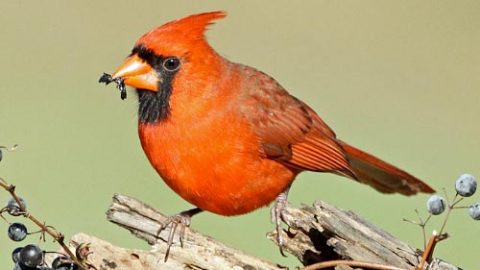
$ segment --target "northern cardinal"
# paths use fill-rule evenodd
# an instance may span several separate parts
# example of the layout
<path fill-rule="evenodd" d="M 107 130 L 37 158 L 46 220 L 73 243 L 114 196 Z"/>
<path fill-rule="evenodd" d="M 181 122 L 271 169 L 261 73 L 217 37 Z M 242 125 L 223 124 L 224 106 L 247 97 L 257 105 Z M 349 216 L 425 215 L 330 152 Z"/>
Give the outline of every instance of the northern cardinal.
<path fill-rule="evenodd" d="M 276 199 L 272 212 L 272 220 L 279 231 L 283 210 L 286 205 L 288 190 L 296 176 L 303 171 L 329 172 L 346 177 L 371 186 L 380 192 L 410 195 L 420 192 L 430 193 L 435 192 L 430 186 L 408 173 L 346 143 L 336 138 L 335 134 L 308 105 L 291 95 L 273 78 L 254 68 L 229 61 L 218 54 L 207 42 L 204 35 L 207 26 L 215 20 L 226 16 L 225 12 L 218 11 L 193 15 L 167 23 L 145 34 L 138 40 L 126 61 L 110 76 L 105 74 L 100 81 L 107 83 L 115 81 L 124 93 L 124 85 L 133 86 L 138 94 L 139 108 L 138 130 L 141 144 L 151 164 L 167 184 L 180 196 L 197 207 L 174 216 L 161 227 L 172 226 L 168 243 L 170 247 L 176 225 L 188 226 L 193 215 L 202 211 L 207 211 L 227 216 L 244 214 L 267 205 Z M 283 240 L 278 238 L 280 246 Z"/>

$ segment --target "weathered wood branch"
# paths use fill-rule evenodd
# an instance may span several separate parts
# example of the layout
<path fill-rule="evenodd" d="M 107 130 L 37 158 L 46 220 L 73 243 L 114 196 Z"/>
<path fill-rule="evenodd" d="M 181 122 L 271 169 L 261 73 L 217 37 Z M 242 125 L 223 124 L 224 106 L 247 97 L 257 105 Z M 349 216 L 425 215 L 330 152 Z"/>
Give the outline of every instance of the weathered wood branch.
<path fill-rule="evenodd" d="M 156 235 L 161 223 L 165 221 L 167 217 L 149 206 L 135 199 L 122 195 L 114 195 L 113 202 L 107 213 L 107 219 L 129 230 L 135 235 L 153 245 L 153 250 L 157 256 L 157 263 L 154 268 L 142 268 L 145 269 L 157 269 L 159 266 L 162 269 L 257 269 L 281 269 L 275 264 L 261 259 L 230 247 L 216 240 L 190 229 L 186 228 L 186 236 L 184 240 L 184 248 L 180 247 L 178 239 L 174 239 L 175 244 L 171 248 L 170 254 L 167 263 L 163 262 L 166 246 L 165 242 L 168 237 L 168 229 L 161 232 L 159 237 L 163 242 L 156 245 L 157 241 Z"/>
<path fill-rule="evenodd" d="M 312 206 L 304 206 L 300 208 L 288 207 L 283 221 L 292 229 L 283 233 L 286 240 L 285 250 L 297 257 L 305 266 L 322 261 L 343 259 L 370 262 L 394 266 L 405 269 L 413 269 L 419 262 L 422 255 L 420 251 L 412 247 L 372 224 L 350 211 L 345 211 L 317 200 Z M 459 268 L 439 259 L 434 259 L 430 264 L 428 270 L 450 270 Z M 275 231 L 267 236 L 275 242 Z"/>
<path fill-rule="evenodd" d="M 130 250 L 117 247 L 98 239 L 83 234 L 73 237 L 78 242 L 91 242 L 93 254 L 89 260 L 101 270 L 114 269 L 134 270 L 138 269 L 282 269 L 280 266 L 262 259 L 246 254 L 191 229 L 187 229 L 183 248 L 178 244 L 178 238 L 172 247 L 167 264 L 163 262 L 166 246 L 165 241 L 169 232 L 165 231 L 159 235 L 160 242 L 156 239 L 156 234 L 160 225 L 167 217 L 145 204 L 135 199 L 122 195 L 114 195 L 112 204 L 108 210 L 107 217 L 110 221 L 127 229 L 135 235 L 153 245 L 153 251 Z M 284 250 L 296 256 L 304 266 L 326 260 L 337 260 L 341 259 L 362 261 L 394 266 L 403 269 L 414 269 L 420 259 L 420 252 L 373 225 L 367 222 L 352 212 L 338 209 L 323 202 L 317 202 L 312 206 L 303 206 L 299 208 L 288 207 L 283 220 L 291 229 L 282 233 L 286 240 Z M 459 269 L 455 266 L 434 258 L 428 267 L 432 270 L 448 270 Z M 343 265 L 335 266 L 335 270 L 360 269 Z M 275 233 L 271 232 L 268 237 L 275 241 Z"/>

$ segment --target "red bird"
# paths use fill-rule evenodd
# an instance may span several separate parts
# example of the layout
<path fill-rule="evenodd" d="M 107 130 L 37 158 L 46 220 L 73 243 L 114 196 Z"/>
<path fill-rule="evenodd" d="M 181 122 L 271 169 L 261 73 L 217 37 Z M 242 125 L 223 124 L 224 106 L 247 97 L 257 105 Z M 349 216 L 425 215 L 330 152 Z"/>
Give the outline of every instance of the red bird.
<path fill-rule="evenodd" d="M 288 190 L 296 176 L 303 171 L 328 172 L 347 177 L 370 186 L 383 193 L 400 193 L 404 195 L 412 195 L 418 192 L 433 193 L 433 189 L 412 175 L 350 145 L 338 139 L 335 134 L 319 116 L 308 105 L 291 95 L 273 78 L 255 68 L 229 61 L 218 54 L 207 42 L 204 35 L 206 28 L 212 21 L 226 16 L 225 12 L 218 11 L 193 15 L 167 23 L 143 35 L 136 43 L 130 55 L 111 77 L 104 75 L 100 81 L 108 83 L 114 80 L 123 91 L 125 84 L 136 88 L 139 101 L 139 118 L 138 131 L 142 147 L 152 165 L 169 187 L 186 200 L 197 207 L 174 216 L 162 228 L 172 224 L 171 239 L 177 225 L 189 226 L 191 216 L 202 211 L 207 211 L 226 216 L 244 214 L 267 205 L 276 199 L 272 212 L 272 219 L 278 230 L 282 213 L 287 201 Z"/>

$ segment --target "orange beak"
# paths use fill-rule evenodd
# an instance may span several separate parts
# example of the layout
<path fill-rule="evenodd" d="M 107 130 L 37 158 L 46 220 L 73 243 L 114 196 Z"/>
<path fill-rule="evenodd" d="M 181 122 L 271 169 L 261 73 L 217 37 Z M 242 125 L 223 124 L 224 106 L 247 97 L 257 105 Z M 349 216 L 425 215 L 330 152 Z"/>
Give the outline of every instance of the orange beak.
<path fill-rule="evenodd" d="M 145 89 L 153 91 L 158 91 L 158 86 L 159 78 L 157 74 L 153 68 L 146 62 L 135 54 L 126 59 L 124 63 L 116 70 L 112 76 L 112 79 L 122 78 L 125 84 L 139 89 Z"/>

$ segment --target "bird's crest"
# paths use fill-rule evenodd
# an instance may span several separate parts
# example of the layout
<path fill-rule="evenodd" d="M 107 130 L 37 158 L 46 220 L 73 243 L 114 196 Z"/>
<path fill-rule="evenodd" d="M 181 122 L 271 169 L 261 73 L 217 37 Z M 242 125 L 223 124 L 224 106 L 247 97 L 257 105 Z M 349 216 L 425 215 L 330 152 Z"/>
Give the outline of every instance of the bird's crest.
<path fill-rule="evenodd" d="M 226 16 L 226 12 L 222 11 L 213 11 L 215 12 L 210 12 L 191 15 L 180 19 L 174 20 L 152 30 L 144 35 L 137 41 L 137 45 L 142 45 L 160 54 L 164 54 L 167 51 L 173 51 L 184 48 L 193 48 L 201 44 L 206 44 L 204 34 L 208 27 L 215 20 L 222 18 Z"/>

